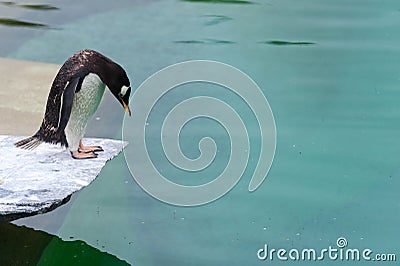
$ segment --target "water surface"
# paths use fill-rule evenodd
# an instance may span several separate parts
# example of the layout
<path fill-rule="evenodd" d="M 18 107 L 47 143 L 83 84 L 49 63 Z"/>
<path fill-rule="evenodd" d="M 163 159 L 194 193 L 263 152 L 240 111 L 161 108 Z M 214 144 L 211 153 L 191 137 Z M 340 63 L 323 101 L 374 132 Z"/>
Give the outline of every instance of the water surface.
<path fill-rule="evenodd" d="M 246 189 L 251 178 L 251 164 L 235 189 L 217 201 L 200 207 L 186 208 L 167 205 L 146 194 L 133 180 L 122 155 L 109 162 L 95 182 L 73 197 L 68 205 L 45 215 L 18 220 L 13 223 L 28 226 L 54 235 L 54 242 L 36 251 L 44 258 L 49 254 L 46 249 L 58 249 L 68 241 L 79 241 L 97 250 L 93 256 L 98 258 L 100 250 L 131 264 L 142 265 L 264 265 L 270 261 L 258 261 L 256 251 L 267 243 L 274 248 L 325 248 L 330 245 L 335 246 L 337 238 L 345 237 L 352 248 L 369 248 L 377 252 L 398 253 L 399 221 L 399 143 L 398 139 L 400 111 L 398 107 L 400 75 L 399 30 L 400 14 L 397 1 L 315 1 L 168 1 L 119 1 L 115 3 L 100 2 L 95 7 L 89 1 L 65 3 L 56 0 L 50 4 L 59 10 L 43 11 L 25 9 L 18 17 L 21 21 L 35 21 L 61 30 L 0 27 L 11 40 L 0 45 L 1 56 L 29 60 L 60 63 L 77 50 L 88 48 L 99 50 L 124 66 L 136 88 L 151 74 L 171 64 L 192 59 L 209 59 L 228 63 L 242 70 L 256 81 L 269 101 L 276 120 L 278 143 L 274 163 L 265 181 L 259 189 L 250 194 Z M 90 122 L 87 132 L 90 136 L 120 138 L 123 111 L 112 97 L 107 95 L 96 115 L 101 119 Z M 226 134 L 208 121 L 198 121 L 181 141 L 186 153 L 195 157 L 198 151 L 190 136 L 208 127 L 223 148 L 226 143 Z M 214 93 L 213 89 L 194 88 L 191 92 L 178 92 L 151 117 L 155 123 L 160 123 L 165 115 L 162 107 L 173 103 L 173 99 L 198 93 Z M 158 134 L 154 130 L 153 161 L 163 167 L 165 159 L 157 145 Z M 227 158 L 223 156 L 215 161 L 214 172 L 220 171 Z M 274 265 L 297 265 L 304 262 L 274 261 Z M 239 107 L 239 111 L 253 123 L 245 108 Z M 321 261 L 319 265 L 331 265 L 332 261 Z M 3 12 L 16 7 L 0 7 Z M 348 260 L 347 265 L 362 264 Z M 232 97 L 221 92 L 218 97 Z M 371 266 L 385 263 L 368 262 Z M 256 148 L 252 155 L 257 156 Z"/>

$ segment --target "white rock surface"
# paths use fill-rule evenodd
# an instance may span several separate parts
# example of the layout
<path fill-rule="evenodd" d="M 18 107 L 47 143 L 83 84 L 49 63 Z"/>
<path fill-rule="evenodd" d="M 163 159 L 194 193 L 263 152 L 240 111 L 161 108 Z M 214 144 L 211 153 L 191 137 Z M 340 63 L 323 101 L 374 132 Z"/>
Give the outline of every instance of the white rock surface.
<path fill-rule="evenodd" d="M 0 135 L 0 219 L 6 217 L 10 219 L 41 213 L 52 210 L 64 202 L 68 200 L 70 195 L 88 185 L 96 178 L 107 161 L 118 155 L 127 144 L 119 140 L 88 138 L 83 140 L 85 145 L 99 145 L 103 147 L 104 152 L 98 152 L 98 158 L 93 159 L 79 160 L 73 159 L 70 155 L 69 151 L 58 145 L 54 145 L 43 143 L 34 150 L 23 150 L 14 146 L 15 142 L 25 137 L 22 136 Z"/>

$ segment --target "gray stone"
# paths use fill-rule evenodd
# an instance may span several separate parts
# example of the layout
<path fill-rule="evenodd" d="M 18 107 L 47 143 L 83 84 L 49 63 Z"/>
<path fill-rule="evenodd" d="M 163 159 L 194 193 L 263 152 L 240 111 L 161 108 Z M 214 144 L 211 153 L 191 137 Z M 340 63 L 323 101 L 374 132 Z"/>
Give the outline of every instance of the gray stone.
<path fill-rule="evenodd" d="M 33 150 L 25 150 L 14 147 L 14 142 L 21 140 L 24 136 L 18 136 L 0 135 L 0 221 L 9 220 L 45 212 L 49 211 L 68 201 L 71 194 L 90 184 L 96 178 L 107 161 L 118 155 L 127 144 L 119 140 L 88 138 L 83 140 L 85 145 L 99 145 L 103 147 L 104 152 L 98 152 L 98 158 L 82 160 L 77 160 L 72 158 L 68 150 L 58 145 L 53 145 L 44 143 Z"/>

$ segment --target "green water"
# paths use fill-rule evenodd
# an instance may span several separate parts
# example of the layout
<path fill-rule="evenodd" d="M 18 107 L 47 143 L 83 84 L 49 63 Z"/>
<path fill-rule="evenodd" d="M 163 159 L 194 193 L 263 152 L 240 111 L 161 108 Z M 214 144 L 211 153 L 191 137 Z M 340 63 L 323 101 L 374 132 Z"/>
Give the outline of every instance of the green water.
<path fill-rule="evenodd" d="M 91 259 L 98 264 L 127 263 L 137 265 L 301 265 L 309 263 L 324 265 L 397 265 L 393 262 L 323 260 L 318 262 L 264 261 L 257 259 L 257 251 L 267 243 L 270 248 L 313 248 L 318 250 L 334 246 L 338 237 L 346 237 L 349 248 L 371 249 L 376 253 L 394 253 L 400 256 L 398 243 L 400 215 L 399 186 L 400 144 L 398 140 L 400 111 L 398 105 L 400 78 L 400 7 L 397 1 L 205 1 L 167 1 L 100 2 L 94 7 L 84 1 L 80 9 L 74 1 L 68 4 L 55 1 L 50 4 L 59 10 L 25 10 L 15 19 L 47 25 L 46 29 L 23 27 L 0 26 L 0 31 L 11 38 L 3 44 L 1 56 L 29 60 L 60 63 L 77 50 L 88 48 L 99 50 L 125 67 L 135 88 L 150 75 L 168 65 L 190 59 L 211 59 L 234 65 L 255 80 L 269 101 L 275 117 L 277 132 L 277 149 L 272 167 L 264 183 L 253 194 L 246 191 L 252 172 L 250 167 L 235 188 L 219 200 L 200 207 L 184 208 L 165 204 L 146 194 L 131 177 L 122 154 L 108 163 L 99 176 L 90 186 L 73 196 L 70 202 L 51 213 L 14 221 L 18 225 L 25 225 L 33 229 L 1 224 L 11 236 L 20 235 L 33 240 L 28 244 L 18 240 L 7 246 L 0 239 L 0 264 L 17 258 L 39 264 L 69 262 L 84 265 Z M 89 136 L 121 138 L 123 111 L 110 95 L 106 95 L 96 115 L 102 119 L 90 122 L 87 132 Z M 197 156 L 197 146 L 190 138 L 198 129 L 210 127 L 215 136 L 214 125 L 206 121 L 194 125 L 194 129 L 183 134 L 182 145 L 188 156 Z M 165 161 L 162 156 L 156 157 L 161 148 L 155 142 L 153 160 L 161 165 Z M 226 148 L 226 134 L 217 132 L 216 141 Z M 215 162 L 216 173 L 227 159 L 223 157 Z M 159 122 L 166 115 L 159 111 L 151 118 Z M 25 246 L 31 247 L 31 252 L 21 256 L 20 251 Z"/>

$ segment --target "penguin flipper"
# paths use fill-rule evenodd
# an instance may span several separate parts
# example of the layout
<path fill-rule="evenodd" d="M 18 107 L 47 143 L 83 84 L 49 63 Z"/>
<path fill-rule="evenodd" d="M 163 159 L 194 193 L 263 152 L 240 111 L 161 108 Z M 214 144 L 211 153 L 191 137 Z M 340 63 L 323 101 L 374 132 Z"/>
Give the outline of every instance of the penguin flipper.
<path fill-rule="evenodd" d="M 61 111 L 61 116 L 58 127 L 57 132 L 63 132 L 68 122 L 71 113 L 73 101 L 76 89 L 79 83 L 79 77 L 77 77 L 68 82 L 64 90 L 63 95 Z M 15 146 L 23 149 L 32 150 L 39 146 L 43 141 L 41 137 L 39 137 L 37 132 L 36 135 L 26 138 L 14 143 Z"/>
<path fill-rule="evenodd" d="M 70 116 L 72 108 L 75 92 L 79 83 L 79 77 L 77 77 L 70 81 L 67 85 L 63 93 L 62 105 L 61 110 L 61 116 L 58 127 L 57 131 L 59 132 L 63 132 L 68 123 Z"/>

